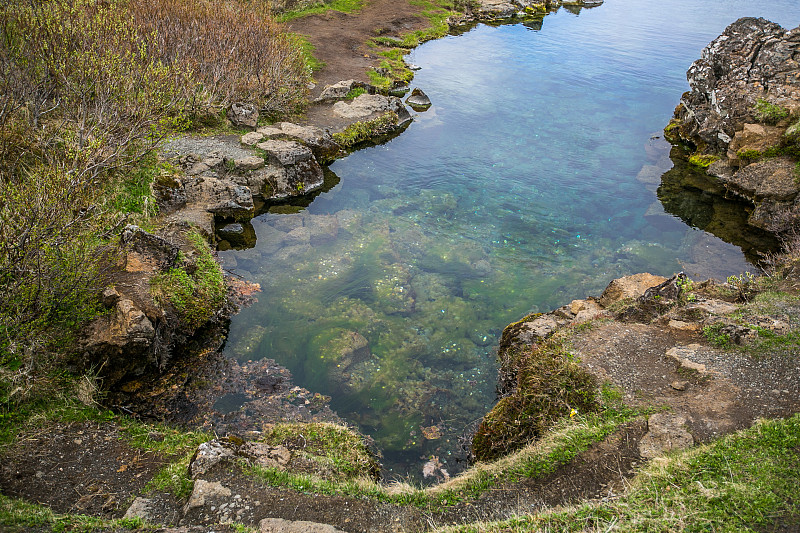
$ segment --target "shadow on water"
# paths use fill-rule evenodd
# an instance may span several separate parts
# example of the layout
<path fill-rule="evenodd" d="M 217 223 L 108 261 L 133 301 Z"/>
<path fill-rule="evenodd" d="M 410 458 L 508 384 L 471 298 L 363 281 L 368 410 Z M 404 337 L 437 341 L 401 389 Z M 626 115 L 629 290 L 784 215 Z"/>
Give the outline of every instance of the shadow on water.
<path fill-rule="evenodd" d="M 311 205 L 317 197 L 332 190 L 340 182 L 340 178 L 327 167 L 323 167 L 324 179 L 322 187 L 302 196 L 265 200 L 254 199 L 255 206 L 253 218 L 265 213 L 280 214 L 292 214 L 301 212 Z M 215 222 L 215 231 L 218 242 L 218 250 L 223 251 L 232 249 L 237 250 L 244 250 L 256 247 L 256 232 L 249 220 L 239 221 L 233 221 L 219 217 Z"/>
<path fill-rule="evenodd" d="M 672 160 L 674 167 L 662 175 L 661 182 L 657 194 L 666 212 L 676 216 L 689 226 L 708 232 L 729 243 L 741 248 L 747 260 L 756 265 L 762 260 L 763 254 L 778 251 L 780 242 L 772 235 L 748 224 L 748 217 L 753 208 L 752 204 L 732 197 L 723 186 L 713 180 L 704 170 L 690 164 L 673 150 Z"/>

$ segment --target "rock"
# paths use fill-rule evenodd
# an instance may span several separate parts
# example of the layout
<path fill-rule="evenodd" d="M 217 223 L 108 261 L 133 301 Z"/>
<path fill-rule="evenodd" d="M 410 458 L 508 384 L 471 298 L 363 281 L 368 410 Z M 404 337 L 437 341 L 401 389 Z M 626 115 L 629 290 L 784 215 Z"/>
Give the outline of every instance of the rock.
<path fill-rule="evenodd" d="M 795 177 L 795 162 L 789 157 L 776 157 L 766 159 L 750 164 L 732 174 L 724 174 L 717 177 L 728 189 L 749 199 L 784 201 L 789 201 L 795 199 L 800 191 L 800 187 Z"/>
<path fill-rule="evenodd" d="M 339 230 L 339 223 L 336 215 L 316 215 L 306 219 L 306 226 L 309 231 L 310 241 L 312 245 L 316 245 L 331 241 L 337 237 Z"/>
<path fill-rule="evenodd" d="M 280 136 L 290 139 L 295 139 L 300 141 L 311 150 L 315 158 L 319 161 L 331 161 L 336 158 L 340 150 L 339 146 L 333 139 L 329 131 L 312 126 L 301 126 L 287 122 L 282 122 L 279 124 L 280 130 Z"/>
<path fill-rule="evenodd" d="M 695 443 L 692 435 L 686 430 L 685 425 L 688 420 L 684 417 L 669 413 L 658 413 L 651 416 L 648 420 L 648 433 L 643 436 L 639 444 L 639 453 L 643 458 L 650 459 L 661 456 L 670 451 L 690 448 Z"/>
<path fill-rule="evenodd" d="M 256 170 L 264 166 L 265 162 L 264 159 L 258 156 L 249 156 L 243 158 L 234 160 L 234 165 L 237 170 L 244 171 L 249 171 Z"/>
<path fill-rule="evenodd" d="M 431 106 L 431 101 L 427 95 L 419 88 L 415 88 L 409 97 L 404 101 L 415 109 L 419 108 L 426 109 Z"/>
<path fill-rule="evenodd" d="M 263 197 L 276 198 L 304 194 L 322 186 L 325 178 L 322 169 L 312 153 L 311 149 L 296 141 L 275 140 L 271 139 L 258 144 L 259 148 L 267 152 L 270 161 L 271 167 L 262 174 L 253 176 L 269 185 L 268 190 L 266 186 L 261 187 Z"/>
<path fill-rule="evenodd" d="M 686 75 L 692 90 L 684 94 L 675 112 L 675 118 L 664 131 L 671 141 L 681 141 L 697 147 L 697 152 L 720 157 L 706 171 L 714 178 L 702 190 L 720 195 L 715 188 L 721 183 L 725 193 L 731 191 L 754 204 L 755 208 L 747 221 L 749 225 L 777 234 L 789 229 L 800 220 L 800 185 L 793 180 L 793 161 L 785 157 L 762 157 L 772 149 L 777 149 L 792 141 L 791 118 L 782 119 L 759 116 L 757 104 L 763 101 L 790 111 L 800 109 L 800 68 L 797 49 L 800 38 L 800 27 L 788 31 L 766 19 L 742 18 L 732 24 L 703 50 L 701 58 L 693 63 Z M 749 158 L 738 157 L 745 152 L 751 153 Z"/>
<path fill-rule="evenodd" d="M 334 84 L 325 87 L 316 101 L 320 102 L 344 99 L 354 88 L 363 88 L 367 89 L 370 87 L 368 84 L 352 79 L 338 82 Z"/>
<path fill-rule="evenodd" d="M 231 223 L 222 227 L 217 230 L 217 234 L 219 238 L 228 242 L 233 248 L 240 249 L 245 249 L 254 247 L 256 242 L 256 233 L 251 223 Z"/>
<path fill-rule="evenodd" d="M 745 123 L 741 130 L 737 131 L 734 136 L 728 147 L 727 156 L 729 159 L 738 161 L 738 153 L 743 152 L 754 151 L 763 152 L 770 148 L 780 144 L 783 134 L 784 128 L 770 126 L 759 124 Z"/>
<path fill-rule="evenodd" d="M 352 103 L 340 102 L 336 102 L 333 107 L 334 114 L 343 118 L 359 120 L 371 119 L 372 118 L 390 111 L 395 112 L 398 116 L 400 125 L 411 119 L 410 115 L 400 99 L 396 97 L 386 96 L 375 94 L 362 94 L 355 98 Z"/>
<path fill-rule="evenodd" d="M 706 374 L 706 365 L 704 364 L 693 361 L 690 358 L 696 357 L 697 352 L 702 349 L 702 346 L 698 344 L 692 344 L 684 346 L 676 346 L 667 350 L 666 355 L 676 361 L 680 368 L 696 371 L 702 375 Z"/>
<path fill-rule="evenodd" d="M 667 281 L 667 278 L 646 273 L 641 273 L 612 280 L 603 292 L 599 300 L 600 306 L 607 307 L 616 302 L 626 299 L 633 299 L 641 297 L 647 289 L 658 285 Z"/>
<path fill-rule="evenodd" d="M 249 188 L 235 183 L 229 180 L 205 177 L 199 177 L 187 181 L 184 185 L 188 204 L 198 204 L 202 206 L 208 211 L 222 217 L 237 219 L 252 217 L 254 206 L 252 194 Z"/>
<path fill-rule="evenodd" d="M 682 331 L 695 331 L 699 329 L 699 325 L 697 324 L 676 320 L 671 320 L 667 323 L 670 328 Z"/>
<path fill-rule="evenodd" d="M 213 440 L 200 444 L 189 464 L 189 474 L 194 479 L 205 474 L 215 466 L 221 462 L 233 459 L 236 455 L 236 447 L 227 441 Z"/>
<path fill-rule="evenodd" d="M 249 132 L 241 137 L 241 143 L 250 146 L 254 146 L 264 138 L 265 134 L 260 131 L 255 131 L 253 132 Z"/>
<path fill-rule="evenodd" d="M 101 300 L 104 306 L 108 308 L 114 307 L 120 299 L 120 294 L 116 289 L 112 287 L 107 287 L 103 292 L 101 296 Z"/>
<path fill-rule="evenodd" d="M 147 521 L 151 519 L 151 516 L 149 510 L 152 500 L 147 498 L 136 497 L 123 516 L 124 519 L 132 519 L 139 518 Z"/>
<path fill-rule="evenodd" d="M 174 266 L 179 252 L 179 248 L 163 238 L 145 231 L 136 225 L 128 225 L 124 229 L 121 235 L 121 240 L 130 250 L 138 255 L 141 261 L 146 261 L 152 265 L 157 269 L 166 270 Z"/>
<path fill-rule="evenodd" d="M 234 127 L 238 127 L 254 129 L 256 128 L 259 116 L 258 110 L 256 109 L 255 105 L 247 103 L 237 102 L 231 105 L 227 112 L 227 118 L 230 120 Z"/>
<path fill-rule="evenodd" d="M 685 313 L 698 312 L 707 315 L 716 315 L 718 316 L 730 314 L 738 310 L 738 306 L 722 300 L 708 298 L 689 303 L 685 307 Z"/>
<path fill-rule="evenodd" d="M 677 381 L 673 381 L 670 385 L 674 390 L 681 391 L 685 391 L 687 387 L 689 382 L 688 381 L 680 380 L 675 380 Z"/>
<path fill-rule="evenodd" d="M 206 506 L 213 500 L 230 497 L 232 494 L 231 490 L 225 487 L 219 482 L 211 482 L 200 479 L 195 479 L 193 491 L 183 510 L 184 514 L 195 508 Z"/>
<path fill-rule="evenodd" d="M 127 376 L 141 374 L 158 363 L 152 350 L 156 333 L 153 324 L 143 311 L 136 306 L 133 301 L 127 298 L 120 298 L 115 305 L 113 311 L 94 320 L 84 331 L 80 344 L 84 364 L 88 366 L 95 365 L 100 361 L 100 373 L 104 380 L 104 385 L 111 386 L 117 383 Z"/>
<path fill-rule="evenodd" d="M 312 160 L 313 155 L 310 149 L 295 141 L 270 140 L 258 143 L 257 147 L 267 152 L 268 156 L 282 166 L 295 165 L 301 162 Z"/>
<path fill-rule="evenodd" d="M 248 442 L 241 446 L 238 454 L 249 459 L 256 464 L 265 467 L 281 469 L 287 465 L 291 459 L 292 455 L 290 451 L 284 446 L 272 446 L 262 443 L 252 442 Z"/>
<path fill-rule="evenodd" d="M 479 0 L 477 10 L 477 15 L 481 18 L 496 18 L 500 19 L 513 17 L 520 11 L 520 7 L 514 3 L 504 0 Z"/>
<path fill-rule="evenodd" d="M 345 533 L 331 525 L 305 521 L 290 521 L 278 518 L 264 518 L 259 523 L 259 529 L 260 533 Z"/>
<path fill-rule="evenodd" d="M 800 98 L 800 75 L 795 54 L 800 28 L 788 31 L 776 24 L 761 18 L 742 18 L 728 26 L 724 32 L 704 49 L 699 60 L 694 62 L 686 74 L 692 90 L 684 95 L 675 115 L 680 122 L 680 136 L 697 146 L 703 145 L 715 153 L 725 153 L 737 130 L 743 129 L 743 123 L 755 123 L 754 108 L 758 99 L 766 99 L 773 103 Z"/>

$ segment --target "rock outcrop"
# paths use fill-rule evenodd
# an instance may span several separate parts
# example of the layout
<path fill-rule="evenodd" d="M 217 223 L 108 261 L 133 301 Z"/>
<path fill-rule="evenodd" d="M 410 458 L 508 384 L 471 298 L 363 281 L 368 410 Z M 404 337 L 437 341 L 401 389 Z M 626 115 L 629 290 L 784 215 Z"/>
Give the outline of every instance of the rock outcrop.
<path fill-rule="evenodd" d="M 786 231 L 800 219 L 800 168 L 797 163 L 800 153 L 800 27 L 788 30 L 764 19 L 742 18 L 729 26 L 722 34 L 705 48 L 700 59 L 694 62 L 686 74 L 691 90 L 684 94 L 675 111 L 675 117 L 665 131 L 668 140 L 689 144 L 695 152 L 688 161 L 706 168 L 709 175 L 728 192 L 746 199 L 755 206 L 747 221 L 752 226 L 775 233 Z"/>

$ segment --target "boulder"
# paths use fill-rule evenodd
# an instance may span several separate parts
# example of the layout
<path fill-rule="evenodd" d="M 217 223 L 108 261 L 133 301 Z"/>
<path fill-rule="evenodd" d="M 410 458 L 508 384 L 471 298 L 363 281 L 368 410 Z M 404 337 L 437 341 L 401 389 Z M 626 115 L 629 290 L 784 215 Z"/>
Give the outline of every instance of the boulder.
<path fill-rule="evenodd" d="M 399 124 L 403 124 L 412 118 L 399 97 L 386 96 L 375 94 L 362 94 L 354 99 L 351 103 L 341 102 L 336 102 L 333 107 L 334 114 L 343 118 L 358 120 L 368 120 L 376 117 L 391 111 L 396 113 L 399 120 Z"/>
<path fill-rule="evenodd" d="M 643 436 L 639 444 L 639 452 L 642 457 L 648 459 L 659 457 L 672 450 L 686 449 L 694 445 L 694 438 L 685 427 L 687 421 L 685 417 L 669 413 L 658 413 L 651 416 L 648 420 L 648 433 Z"/>
<path fill-rule="evenodd" d="M 800 74 L 797 63 L 797 43 L 800 39 L 800 27 L 787 31 L 779 25 L 761 18 L 742 18 L 728 26 L 724 32 L 704 49 L 699 59 L 693 63 L 686 74 L 691 90 L 683 96 L 675 114 L 679 122 L 678 131 L 681 137 L 697 146 L 705 146 L 709 152 L 725 153 L 737 130 L 743 129 L 743 124 L 756 122 L 754 109 L 759 98 L 778 104 L 800 99 Z"/>
<path fill-rule="evenodd" d="M 646 273 L 641 273 L 616 279 L 611 281 L 602 294 L 599 300 L 600 305 L 607 307 L 616 302 L 626 299 L 634 299 L 643 296 L 646 290 L 667 281 L 667 278 Z"/>
<path fill-rule="evenodd" d="M 245 186 L 236 184 L 231 180 L 207 177 L 198 177 L 186 181 L 184 188 L 186 192 L 187 204 L 198 204 L 217 216 L 236 219 L 253 217 L 254 205 L 251 190 Z"/>
<path fill-rule="evenodd" d="M 514 16 L 520 11 L 520 7 L 515 3 L 505 0 L 479 0 L 476 14 L 481 18 L 509 18 Z"/>
<path fill-rule="evenodd" d="M 431 106 L 431 101 L 429 97 L 419 88 L 415 88 L 412 92 L 410 96 L 406 99 L 406 103 L 415 108 L 421 108 L 425 109 Z"/>
<path fill-rule="evenodd" d="M 233 125 L 235 127 L 254 129 L 256 128 L 259 116 L 257 108 L 252 104 L 248 103 L 236 102 L 231 105 L 227 112 L 227 117 Z"/>
<path fill-rule="evenodd" d="M 340 149 L 339 145 L 334 141 L 329 131 L 313 126 L 302 126 L 287 122 L 282 122 L 279 124 L 280 130 L 280 135 L 287 138 L 298 140 L 311 149 L 314 156 L 318 161 L 332 161 L 337 155 Z"/>
<path fill-rule="evenodd" d="M 706 171 L 712 178 L 702 190 L 719 195 L 718 185 L 723 185 L 725 193 L 731 191 L 753 204 L 755 208 L 747 220 L 748 225 L 774 233 L 782 233 L 800 221 L 800 186 L 793 181 L 793 161 L 787 157 L 771 157 L 788 143 L 797 142 L 795 120 L 790 112 L 800 110 L 800 27 L 788 30 L 764 19 L 742 18 L 732 24 L 703 50 L 701 58 L 694 62 L 686 75 L 692 90 L 684 94 L 675 110 L 675 118 L 665 130 L 671 141 L 687 143 L 696 147 L 698 153 L 719 157 Z M 784 108 L 786 117 L 766 115 L 758 110 L 764 103 Z"/>
<path fill-rule="evenodd" d="M 353 79 L 348 80 L 344 80 L 325 87 L 316 101 L 320 102 L 344 99 L 354 88 L 363 88 L 368 89 L 371 87 L 367 84 Z"/>
<path fill-rule="evenodd" d="M 152 349 L 157 334 L 153 324 L 143 311 L 136 306 L 133 301 L 127 298 L 119 298 L 113 307 L 113 311 L 94 320 L 85 329 L 79 344 L 84 367 L 98 366 L 105 385 L 112 386 L 120 382 L 127 376 L 140 375 L 157 364 L 156 357 Z"/>

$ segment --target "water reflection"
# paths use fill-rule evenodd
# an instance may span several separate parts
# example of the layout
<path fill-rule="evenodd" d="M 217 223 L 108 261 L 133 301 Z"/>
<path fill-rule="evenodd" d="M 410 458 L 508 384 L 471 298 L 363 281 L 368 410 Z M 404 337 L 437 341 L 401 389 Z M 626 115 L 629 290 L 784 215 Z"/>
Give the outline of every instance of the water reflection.
<path fill-rule="evenodd" d="M 676 149 L 673 168 L 662 175 L 658 192 L 658 196 L 666 211 L 680 218 L 683 222 L 691 227 L 708 232 L 723 240 L 740 248 L 749 261 L 756 264 L 762 259 L 764 253 L 777 251 L 779 244 L 778 240 L 770 234 L 748 224 L 747 219 L 753 208 L 752 204 L 738 200 L 727 192 L 719 183 L 710 178 L 704 170 L 689 164 Z"/>

